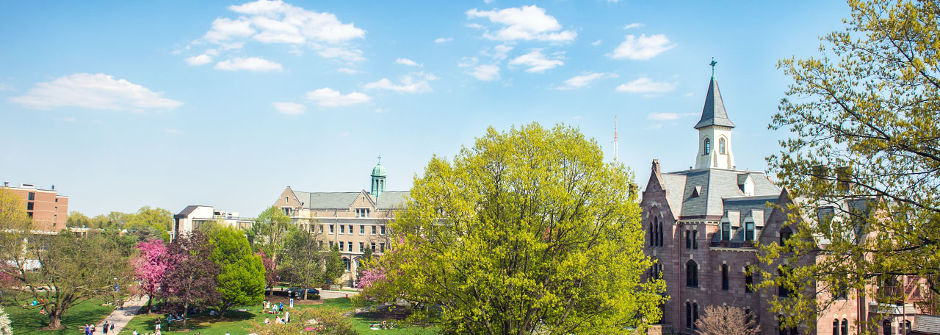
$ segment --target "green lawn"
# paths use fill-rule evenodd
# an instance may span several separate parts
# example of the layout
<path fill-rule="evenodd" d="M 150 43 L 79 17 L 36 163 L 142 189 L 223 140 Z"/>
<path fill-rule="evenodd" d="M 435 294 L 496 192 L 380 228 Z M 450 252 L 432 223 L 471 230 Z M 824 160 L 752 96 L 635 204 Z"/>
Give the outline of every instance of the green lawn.
<path fill-rule="evenodd" d="M 102 300 L 90 300 L 81 303 L 69 309 L 62 318 L 62 324 L 66 329 L 54 331 L 38 330 L 48 325 L 48 317 L 39 313 L 39 309 L 26 309 L 11 303 L 3 305 L 4 312 L 8 313 L 13 327 L 14 334 L 37 335 L 51 335 L 80 334 L 84 325 L 90 323 L 96 323 L 102 320 L 114 310 L 111 306 L 101 306 Z"/>
<path fill-rule="evenodd" d="M 222 321 L 207 315 L 198 315 L 191 318 L 188 323 L 189 332 L 176 332 L 176 323 L 168 330 L 166 323 L 162 324 L 162 333 L 167 335 L 184 334 L 194 334 L 198 331 L 203 335 L 223 335 L 227 333 L 234 335 L 240 335 L 247 334 L 254 325 L 262 324 L 266 317 L 273 321 L 274 317 L 261 311 L 261 306 L 246 307 L 246 312 L 230 311 Z M 362 317 L 353 317 L 351 321 L 355 329 L 362 334 L 436 334 L 436 329 L 414 326 L 391 330 L 370 330 L 369 326 L 373 323 L 381 323 L 381 319 L 370 319 Z M 153 332 L 155 319 L 162 317 L 162 313 L 151 315 L 137 315 L 119 335 L 130 335 L 135 329 L 140 333 Z M 323 304 L 309 305 L 295 305 L 295 309 L 310 308 L 335 308 L 352 311 L 356 308 L 349 299 L 345 298 L 323 300 Z"/>

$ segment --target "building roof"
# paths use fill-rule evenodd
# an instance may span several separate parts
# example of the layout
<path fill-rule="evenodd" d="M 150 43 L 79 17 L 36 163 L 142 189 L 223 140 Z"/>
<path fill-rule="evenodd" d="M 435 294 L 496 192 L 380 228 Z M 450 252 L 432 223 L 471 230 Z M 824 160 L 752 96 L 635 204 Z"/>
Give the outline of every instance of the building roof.
<path fill-rule="evenodd" d="M 376 177 L 386 177 L 387 175 L 385 168 L 381 164 L 381 155 L 376 165 L 373 169 L 371 175 L 371 176 Z"/>
<path fill-rule="evenodd" d="M 204 206 L 198 205 L 190 205 L 186 207 L 181 211 L 178 214 L 174 215 L 174 218 L 185 218 L 189 216 L 190 214 L 198 208 Z"/>
<path fill-rule="evenodd" d="M 710 126 L 721 126 L 734 128 L 735 126 L 728 117 L 726 112 L 717 82 L 713 76 L 710 81 L 701 118 L 694 128 L 698 129 Z"/>
<path fill-rule="evenodd" d="M 353 192 L 308 192 L 292 190 L 297 197 L 303 203 L 303 207 L 310 209 L 349 209 L 360 195 L 365 194 L 374 204 L 376 201 L 375 197 L 365 191 Z M 377 209 L 396 209 L 406 201 L 409 191 L 384 191 L 378 198 Z"/>
<path fill-rule="evenodd" d="M 681 171 L 663 174 L 664 185 L 667 191 L 669 204 L 675 211 L 679 213 L 678 217 L 719 217 L 724 216 L 726 201 L 728 205 L 762 207 L 767 200 L 780 194 L 780 188 L 773 184 L 766 175 L 760 172 L 720 169 L 711 168 Z M 747 174 L 754 183 L 754 196 L 746 196 L 743 190 L 739 186 L 738 181 L 745 178 L 738 178 L 743 174 Z"/>

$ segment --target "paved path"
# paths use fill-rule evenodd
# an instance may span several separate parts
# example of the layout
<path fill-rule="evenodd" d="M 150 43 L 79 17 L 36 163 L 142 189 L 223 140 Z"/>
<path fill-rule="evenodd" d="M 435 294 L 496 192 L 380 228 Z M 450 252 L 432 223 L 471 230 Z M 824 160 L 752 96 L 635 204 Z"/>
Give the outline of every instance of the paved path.
<path fill-rule="evenodd" d="M 359 294 L 359 292 L 342 291 L 334 290 L 320 290 L 320 295 L 321 299 L 328 299 L 348 297 L 352 297 Z"/>
<path fill-rule="evenodd" d="M 146 295 L 141 297 L 133 298 L 130 300 L 125 302 L 123 307 L 114 311 L 100 323 L 96 327 L 97 329 L 96 334 L 102 334 L 103 326 L 104 322 L 108 322 L 110 324 L 114 323 L 114 329 L 108 331 L 108 334 L 118 334 L 129 322 L 137 313 L 139 309 L 145 305 L 147 301 Z"/>

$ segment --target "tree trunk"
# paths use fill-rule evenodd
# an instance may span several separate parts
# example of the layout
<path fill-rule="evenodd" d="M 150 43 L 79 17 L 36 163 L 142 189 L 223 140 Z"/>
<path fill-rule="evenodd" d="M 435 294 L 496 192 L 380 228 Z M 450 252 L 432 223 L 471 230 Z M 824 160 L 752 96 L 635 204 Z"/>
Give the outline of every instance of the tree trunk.
<path fill-rule="evenodd" d="M 187 329 L 188 310 L 189 302 L 188 304 L 188 300 L 184 305 L 183 320 L 183 329 Z"/>
<path fill-rule="evenodd" d="M 304 291 L 303 300 L 307 300 L 308 289 L 306 288 L 304 288 Z"/>
<path fill-rule="evenodd" d="M 61 324 L 61 314 L 56 310 L 58 309 L 52 309 L 49 313 L 49 322 L 48 326 L 43 329 L 52 330 L 56 330 L 61 329 L 63 328 Z"/>
<path fill-rule="evenodd" d="M 147 314 L 150 315 L 152 310 L 152 306 L 151 306 L 153 294 L 149 294 L 148 296 L 147 307 Z"/>

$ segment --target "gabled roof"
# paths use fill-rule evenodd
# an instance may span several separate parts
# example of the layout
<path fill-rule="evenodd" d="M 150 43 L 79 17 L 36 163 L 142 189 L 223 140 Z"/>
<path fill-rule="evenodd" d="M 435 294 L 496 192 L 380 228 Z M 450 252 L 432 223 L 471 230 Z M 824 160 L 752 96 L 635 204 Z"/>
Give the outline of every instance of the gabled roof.
<path fill-rule="evenodd" d="M 728 117 L 724 107 L 723 102 L 717 82 L 714 77 L 712 77 L 707 91 L 705 103 L 700 121 L 693 127 L 697 129 L 715 125 L 716 126 L 735 127 L 735 126 Z"/>
<path fill-rule="evenodd" d="M 349 209 L 360 195 L 368 197 L 371 202 L 375 203 L 375 199 L 372 195 L 365 191 L 353 192 L 304 192 L 291 189 L 292 191 L 303 204 L 303 208 L 314 209 Z M 407 200 L 409 191 L 387 191 L 380 194 L 376 206 L 377 209 L 396 209 Z"/>
<path fill-rule="evenodd" d="M 731 202 L 739 202 L 745 200 L 753 200 L 755 204 L 759 204 L 769 196 L 779 196 L 780 188 L 773 184 L 766 175 L 760 172 L 755 172 L 712 168 L 680 171 L 662 174 L 664 185 L 669 195 L 668 199 L 671 207 L 678 209 L 679 217 L 720 217 L 724 215 L 724 199 L 734 198 Z M 754 193 L 752 197 L 746 197 L 743 191 L 739 188 L 738 179 L 740 174 L 748 174 L 754 183 Z M 692 195 L 698 193 L 697 197 Z"/>

